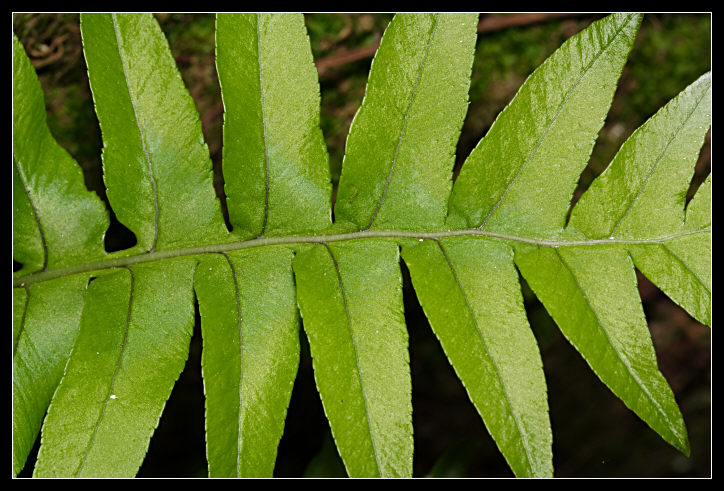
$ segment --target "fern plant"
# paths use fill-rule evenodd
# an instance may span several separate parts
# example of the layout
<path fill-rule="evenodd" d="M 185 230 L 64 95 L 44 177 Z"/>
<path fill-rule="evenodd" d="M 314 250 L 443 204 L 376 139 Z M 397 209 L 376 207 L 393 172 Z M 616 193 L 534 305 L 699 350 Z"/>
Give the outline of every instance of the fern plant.
<path fill-rule="evenodd" d="M 180 77 L 162 32 L 151 14 L 85 14 L 80 17 L 84 52 L 103 141 L 103 170 L 108 199 L 118 219 L 137 236 L 136 246 L 109 254 L 103 245 L 110 214 L 98 197 L 85 188 L 80 168 L 52 137 L 46 125 L 42 91 L 21 43 L 13 38 L 13 258 L 23 266 L 13 277 L 13 471 L 20 472 L 39 431 L 42 436 L 34 476 L 133 476 L 138 471 L 166 402 L 187 357 L 197 301 L 201 318 L 208 471 L 211 477 L 271 476 L 299 361 L 301 325 L 310 345 L 316 383 L 338 452 L 350 477 L 411 477 L 413 456 L 411 386 L 407 337 L 402 304 L 400 259 L 407 265 L 417 297 L 443 350 L 515 476 L 553 477 L 552 437 L 542 359 L 526 318 L 518 276 L 520 272 L 565 335 L 605 385 L 668 443 L 688 455 L 687 431 L 672 391 L 660 372 L 637 291 L 635 266 L 697 320 L 711 325 L 711 177 L 685 207 L 685 194 L 711 118 L 711 76 L 705 73 L 637 129 L 569 213 L 572 195 L 605 118 L 641 20 L 640 15 L 615 13 L 572 37 L 530 76 L 452 180 L 456 144 L 466 112 L 477 21 L 476 14 L 397 14 L 386 30 L 371 67 L 365 98 L 350 128 L 338 190 L 332 200 L 327 150 L 319 125 L 319 84 L 301 14 L 218 14 L 216 21 L 216 60 L 224 104 L 223 177 L 231 231 L 226 226 L 212 184 L 211 164 L 195 107 Z"/>

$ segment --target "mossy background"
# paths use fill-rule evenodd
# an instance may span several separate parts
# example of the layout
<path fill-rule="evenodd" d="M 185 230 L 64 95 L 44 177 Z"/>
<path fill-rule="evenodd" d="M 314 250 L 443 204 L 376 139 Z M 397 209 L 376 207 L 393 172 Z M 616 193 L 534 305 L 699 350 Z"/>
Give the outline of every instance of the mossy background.
<path fill-rule="evenodd" d="M 554 462 L 556 477 L 711 477 L 711 329 L 700 325 L 639 274 L 639 287 L 661 369 L 676 395 L 689 431 L 691 458 L 687 458 L 668 445 L 633 414 L 598 380 L 575 350 L 565 340 L 538 301 L 524 285 L 528 317 L 539 342 L 548 385 L 551 423 L 554 437 Z M 487 477 L 512 475 L 447 361 L 420 308 L 403 264 L 405 309 L 410 341 L 415 441 L 414 476 Z M 610 161 L 623 141 L 672 97 L 711 68 L 711 14 L 646 14 L 610 111 L 575 197 L 579 196 Z M 35 66 L 45 93 L 50 131 L 84 169 L 87 186 L 105 199 L 101 166 L 101 137 L 94 111 L 83 57 L 77 14 L 24 14 L 13 15 L 13 27 Z M 479 33 L 468 112 L 458 147 L 458 167 L 533 70 L 570 37 L 602 15 L 575 14 Z M 197 323 L 186 368 L 173 392 L 151 444 L 139 477 L 201 477 L 206 476 L 203 387 L 200 372 L 201 338 Z M 187 87 L 195 100 L 215 170 L 220 170 L 223 111 L 214 60 L 214 14 L 156 14 Z M 306 340 L 302 332 L 302 358 L 275 469 L 276 476 L 344 476 L 316 390 Z M 363 97 L 371 57 L 321 69 L 322 127 L 328 146 L 333 181 L 338 181 L 348 127 Z M 304 14 L 315 60 L 326 60 L 378 43 L 392 14 L 312 14 Z M 108 250 L 127 248 L 136 238 L 114 219 L 106 238 Z M 710 172 L 710 139 L 706 139 L 689 196 Z M 30 475 L 38 444 L 21 475 Z M 216 180 L 218 194 L 224 194 L 220 179 Z"/>

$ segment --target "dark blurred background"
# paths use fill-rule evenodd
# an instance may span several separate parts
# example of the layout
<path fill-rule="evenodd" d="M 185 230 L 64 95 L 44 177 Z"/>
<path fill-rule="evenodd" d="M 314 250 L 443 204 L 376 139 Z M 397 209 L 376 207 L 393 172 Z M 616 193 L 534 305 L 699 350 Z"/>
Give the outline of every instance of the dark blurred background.
<path fill-rule="evenodd" d="M 639 274 L 639 288 L 661 370 L 673 389 L 689 431 L 691 458 L 685 457 L 661 439 L 621 403 L 597 378 L 566 340 L 523 281 L 523 288 L 529 320 L 539 343 L 547 379 L 556 477 L 711 477 L 711 329 L 698 323 Z M 410 340 L 415 446 L 414 476 L 481 477 L 512 476 L 436 340 L 418 304 L 403 263 L 405 309 Z M 576 199 L 605 167 L 625 139 L 667 101 L 711 68 L 711 14 L 646 14 L 610 111 L 576 194 Z M 470 96 L 471 101 L 458 146 L 458 168 L 531 72 L 568 38 L 602 16 L 595 14 L 528 14 L 481 14 Z M 13 15 L 13 27 L 37 71 L 45 93 L 50 131 L 84 169 L 87 186 L 105 199 L 101 173 L 101 137 L 93 107 L 82 50 L 77 14 L 25 14 Z M 322 127 L 329 149 L 333 182 L 338 180 L 348 127 L 362 99 L 372 55 L 392 14 L 304 14 L 320 76 Z M 203 387 L 200 372 L 201 339 L 197 321 L 186 368 L 175 386 L 138 477 L 202 477 L 206 476 Z M 214 62 L 214 14 L 156 14 L 187 87 L 195 100 L 215 170 L 220 170 L 223 110 Z M 345 476 L 314 383 L 309 351 L 302 331 L 302 357 L 275 469 L 276 476 Z M 106 243 L 108 250 L 124 249 L 135 243 L 134 235 L 113 219 Z M 688 198 L 711 171 L 709 136 L 700 156 Z M 38 444 L 21 475 L 30 475 Z M 217 192 L 223 196 L 222 180 L 217 180 Z"/>

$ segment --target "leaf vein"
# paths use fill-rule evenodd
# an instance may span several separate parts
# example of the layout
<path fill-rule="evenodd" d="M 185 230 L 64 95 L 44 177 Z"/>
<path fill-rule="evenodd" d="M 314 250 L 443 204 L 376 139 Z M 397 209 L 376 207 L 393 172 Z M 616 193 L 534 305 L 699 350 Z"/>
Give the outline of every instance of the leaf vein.
<path fill-rule="evenodd" d="M 638 200 L 641 194 L 648 183 L 656 168 L 663 158 L 671 144 L 681 131 L 694 113 L 710 89 L 707 89 L 697 101 L 686 117 L 673 133 L 669 139 L 654 163 L 649 170 L 637 192 L 628 205 L 625 211 L 613 228 L 609 237 L 614 237 L 616 231 L 633 207 L 634 203 Z"/>
<path fill-rule="evenodd" d="M 557 249 L 553 249 L 561 262 L 568 271 L 576 286 L 581 293 L 589 309 L 594 316 L 597 325 L 604 335 L 609 345 L 626 369 L 627 372 L 643 392 L 646 397 L 651 401 L 657 410 L 663 417 L 671 430 L 679 440 L 683 440 L 677 429 L 659 403 L 653 396 L 646 386 L 641 380 L 638 375 L 631 366 L 627 356 L 619 351 L 617 347 L 612 341 L 608 331 L 601 321 L 586 292 L 579 282 L 576 274 Z"/>
<path fill-rule="evenodd" d="M 134 294 L 135 278 L 132 270 L 129 266 L 124 268 L 128 270 L 130 277 L 130 292 L 124 334 L 118 358 L 113 372 L 108 390 L 102 404 L 101 410 L 95 424 L 89 441 L 79 464 L 74 474 L 75 478 L 79 476 L 86 463 L 90 451 L 94 444 L 97 433 L 104 417 L 108 402 L 113 391 L 118 373 L 124 356 L 128 338 Z"/>
<path fill-rule="evenodd" d="M 264 216 L 261 231 L 258 237 L 263 237 L 267 227 L 269 211 L 270 177 L 270 161 L 268 147 L 267 120 L 265 104 L 263 77 L 262 49 L 261 46 L 261 33 L 259 27 L 259 21 L 260 13 L 255 16 L 256 20 L 257 56 L 259 71 L 260 108 L 261 112 L 264 146 L 265 168 L 265 189 Z"/>
<path fill-rule="evenodd" d="M 29 304 L 29 299 L 30 295 L 29 288 L 26 284 L 21 287 L 25 289 L 26 295 L 24 302 L 23 308 L 23 312 L 20 326 L 17 337 L 14 343 L 13 353 L 13 357 L 15 357 L 19 344 L 20 339 L 24 331 L 25 324 L 28 304 Z"/>
<path fill-rule="evenodd" d="M 636 16 L 630 16 L 628 20 L 618 28 L 606 45 L 602 47 L 596 55 L 582 71 L 566 94 L 553 117 L 538 140 L 535 146 L 504 191 L 499 199 L 478 228 L 482 230 L 493 215 L 501 205 L 508 193 L 515 184 L 529 163 L 537 153 L 573 93 L 584 77 L 599 58 L 609 47 L 622 31 Z"/>
<path fill-rule="evenodd" d="M 136 96 L 131 87 L 127 74 L 128 70 L 127 63 L 121 44 L 122 39 L 117 22 L 116 14 L 111 14 L 118 51 L 122 66 L 124 78 L 133 110 L 134 117 L 141 140 L 143 153 L 146 161 L 153 193 L 154 215 L 154 235 L 152 241 L 151 247 L 148 252 L 154 252 L 156 248 L 159 232 L 159 210 L 157 184 L 155 180 L 151 159 L 147 148 L 145 132 L 144 131 L 138 115 Z"/>
<path fill-rule="evenodd" d="M 14 287 L 32 284 L 56 278 L 82 273 L 174 258 L 204 254 L 209 254 L 276 245 L 319 244 L 349 240 L 384 238 L 403 240 L 403 239 L 438 239 L 448 237 L 478 237 L 509 242 L 526 243 L 544 247 L 557 248 L 561 247 L 659 244 L 665 241 L 680 237 L 711 232 L 711 226 L 702 229 L 679 232 L 660 237 L 645 239 L 614 239 L 558 240 L 536 239 L 476 229 L 468 229 L 422 232 L 398 230 L 374 230 L 322 235 L 266 237 L 240 241 L 188 247 L 127 256 L 121 254 L 105 259 L 14 277 L 13 282 Z"/>
<path fill-rule="evenodd" d="M 701 285 L 702 287 L 706 289 L 707 293 L 711 296 L 711 291 L 708 285 L 700 278 L 698 274 L 691 269 L 681 257 L 675 253 L 664 243 L 661 243 L 662 247 L 667 251 L 667 253 L 677 260 Z"/>
<path fill-rule="evenodd" d="M 243 343 L 242 320 L 240 306 L 240 295 L 237 276 L 234 266 L 230 258 L 226 252 L 219 253 L 225 258 L 229 265 L 234 285 L 237 316 L 237 327 L 238 331 L 240 360 L 239 371 L 239 390 L 237 425 L 237 442 L 236 469 L 237 477 L 241 476 L 242 430 L 242 415 L 243 411 L 242 388 L 242 382 L 244 374 L 243 353 Z"/>
<path fill-rule="evenodd" d="M 422 76 L 429 51 L 439 23 L 440 14 L 438 13 L 430 33 L 428 41 L 419 67 L 416 81 L 403 119 L 403 123 L 393 157 L 392 164 L 384 185 L 383 193 L 367 226 L 364 230 L 368 230 L 372 227 L 381 208 L 386 199 L 392 177 L 395 171 L 399 152 L 403 142 L 411 109 L 416 98 L 418 89 Z"/>
<path fill-rule="evenodd" d="M 30 204 L 37 227 L 40 235 L 41 243 L 43 250 L 43 263 L 41 271 L 47 271 L 48 267 L 48 252 L 47 245 L 43 228 L 41 224 L 37 209 L 31 195 L 26 177 L 17 159 L 13 158 L 13 161 L 19 176 L 22 182 L 24 190 Z"/>
<path fill-rule="evenodd" d="M 353 345 L 356 365 L 359 378 L 359 382 L 365 409 L 365 418 L 367 422 L 368 429 L 370 436 L 370 440 L 375 458 L 375 462 L 379 473 L 381 474 L 382 468 L 380 463 L 375 441 L 375 434 L 373 433 L 369 415 L 368 397 L 367 397 L 358 355 L 359 348 L 355 337 L 352 328 L 351 316 L 349 308 L 346 290 L 342 279 L 341 272 L 338 262 L 330 246 L 326 243 L 322 243 L 328 252 L 332 260 L 337 277 L 338 283 L 342 297 L 346 318 L 346 323 L 351 341 Z"/>
<path fill-rule="evenodd" d="M 518 415 L 511 403 L 507 388 L 499 367 L 495 359 L 490 352 L 485 337 L 478 324 L 474 311 L 453 264 L 445 249 L 439 240 L 435 240 L 447 263 L 450 269 L 457 286 L 462 295 L 473 322 L 475 329 L 478 334 L 484 350 L 488 358 L 491 362 L 495 371 L 505 397 L 505 401 L 516 425 L 516 429 L 518 433 L 525 451 L 527 465 L 531 474 L 535 474 L 532 464 L 533 460 L 530 453 L 528 438 L 526 433 L 522 431 Z"/>

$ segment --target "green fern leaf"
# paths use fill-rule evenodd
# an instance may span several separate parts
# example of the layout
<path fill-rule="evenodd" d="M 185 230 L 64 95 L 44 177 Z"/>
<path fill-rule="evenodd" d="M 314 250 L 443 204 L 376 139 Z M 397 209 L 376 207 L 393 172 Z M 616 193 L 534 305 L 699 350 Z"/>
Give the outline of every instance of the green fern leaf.
<path fill-rule="evenodd" d="M 203 342 L 202 365 L 206 403 L 207 457 L 210 477 L 263 477 L 272 475 L 278 443 L 282 435 L 286 413 L 299 361 L 299 317 L 296 306 L 295 289 L 291 266 L 292 250 L 281 247 L 215 254 L 203 258 L 196 271 L 195 288 L 200 309 Z"/>
<path fill-rule="evenodd" d="M 548 477 L 554 473 L 546 381 L 538 345 L 527 321 L 518 275 L 519 271 L 568 339 L 606 386 L 667 442 L 688 455 L 687 430 L 672 391 L 659 369 L 637 289 L 635 266 L 696 319 L 711 325 L 711 177 L 707 179 L 687 206 L 685 199 L 698 153 L 711 122 L 711 75 L 705 74 L 656 113 L 627 140 L 604 173 L 596 179 L 568 214 L 573 193 L 601 129 L 642 17 L 615 13 L 569 39 L 528 78 L 453 179 L 456 145 L 466 113 L 477 26 L 477 14 L 397 14 L 391 22 L 372 63 L 365 97 L 350 129 L 338 190 L 333 201 L 327 150 L 319 125 L 319 84 L 301 14 L 217 14 L 216 59 L 225 110 L 223 172 L 230 230 L 226 226 L 213 188 L 211 164 L 194 104 L 184 85 L 160 27 L 151 14 L 83 14 L 81 22 L 85 58 L 103 140 L 103 169 L 108 199 L 117 218 L 137 236 L 135 247 L 107 254 L 102 243 L 109 216 L 98 197 L 85 189 L 79 168 L 48 132 L 41 87 L 19 40 L 13 39 L 13 258 L 23 266 L 13 276 L 13 473 L 21 472 L 39 431 L 42 442 L 33 474 L 38 477 L 125 477 L 137 474 L 167 400 L 188 356 L 196 298 L 201 321 L 208 472 L 210 477 L 272 477 L 300 357 L 300 320 L 309 343 L 316 384 L 337 450 L 350 477 L 411 477 L 413 472 L 412 384 L 402 297 L 402 257 L 420 303 L 450 363 L 515 476 Z"/>

